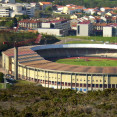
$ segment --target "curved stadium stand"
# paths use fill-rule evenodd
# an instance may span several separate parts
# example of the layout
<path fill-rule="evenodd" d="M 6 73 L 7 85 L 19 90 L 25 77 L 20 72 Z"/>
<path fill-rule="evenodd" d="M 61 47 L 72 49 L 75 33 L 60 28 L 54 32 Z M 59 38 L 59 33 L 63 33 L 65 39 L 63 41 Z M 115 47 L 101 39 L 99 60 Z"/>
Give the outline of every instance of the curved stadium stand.
<path fill-rule="evenodd" d="M 75 90 L 80 91 L 86 92 L 92 90 L 102 90 L 106 88 L 117 88 L 117 67 L 106 67 L 86 66 L 79 66 L 62 64 L 56 63 L 49 60 L 49 59 L 53 58 L 70 57 L 89 56 L 94 57 L 92 56 L 101 57 L 106 57 L 117 58 L 117 47 L 116 45 L 92 44 L 66 44 L 62 45 L 55 45 L 29 46 L 19 47 L 18 52 L 19 50 L 18 57 L 18 72 L 19 78 L 23 79 L 37 82 L 41 84 L 42 86 L 51 88 L 60 89 L 70 88 Z M 14 74 L 14 53 L 13 48 L 2 53 L 2 67 L 4 68 L 7 73 Z"/>

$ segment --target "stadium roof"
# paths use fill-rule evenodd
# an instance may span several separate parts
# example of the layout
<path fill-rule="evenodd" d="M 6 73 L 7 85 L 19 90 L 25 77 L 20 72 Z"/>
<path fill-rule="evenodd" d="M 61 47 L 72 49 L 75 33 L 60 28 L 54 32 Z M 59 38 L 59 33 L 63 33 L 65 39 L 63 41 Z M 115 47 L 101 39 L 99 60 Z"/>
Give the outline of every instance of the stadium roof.
<path fill-rule="evenodd" d="M 40 69 L 53 71 L 68 72 L 73 73 L 90 74 L 117 74 L 117 67 L 105 67 L 89 66 L 83 66 L 69 65 L 57 63 L 50 61 L 46 60 L 35 52 L 37 50 L 42 49 L 59 48 L 84 48 L 82 47 L 87 48 L 102 48 L 107 49 L 105 48 L 110 49 L 117 49 L 117 47 L 116 45 L 112 45 L 96 44 L 69 44 L 71 45 L 67 44 L 63 44 L 65 45 L 52 45 L 36 46 L 29 46 L 19 47 L 18 60 L 19 64 L 21 65 L 30 67 L 36 69 Z M 14 53 L 13 48 L 11 49 L 6 50 L 8 51 L 2 52 L 5 54 L 10 57 L 13 57 Z"/>

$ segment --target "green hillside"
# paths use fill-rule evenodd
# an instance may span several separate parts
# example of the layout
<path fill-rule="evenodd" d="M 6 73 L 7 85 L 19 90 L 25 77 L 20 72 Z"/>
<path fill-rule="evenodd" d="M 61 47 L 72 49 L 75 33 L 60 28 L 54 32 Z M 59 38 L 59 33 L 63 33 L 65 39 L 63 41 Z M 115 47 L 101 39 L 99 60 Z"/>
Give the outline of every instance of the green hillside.
<path fill-rule="evenodd" d="M 16 0 L 16 2 L 29 2 L 27 3 L 33 2 L 37 2 L 44 1 L 49 2 L 53 2 L 53 4 L 65 5 L 68 4 L 83 5 L 87 7 L 97 7 L 95 6 L 100 7 L 105 6 L 112 7 L 117 6 L 117 0 Z"/>
<path fill-rule="evenodd" d="M 67 89 L 62 90 L 62 89 L 57 90 L 45 88 L 40 86 L 35 85 L 37 84 L 25 83 L 22 82 L 15 85 L 11 88 L 6 90 L 0 90 L 0 117 L 103 117 L 116 117 L 117 115 L 117 90 L 115 89 L 106 89 L 103 91 L 98 91 L 90 92 L 86 94 L 82 93 L 77 93 L 73 90 Z"/>

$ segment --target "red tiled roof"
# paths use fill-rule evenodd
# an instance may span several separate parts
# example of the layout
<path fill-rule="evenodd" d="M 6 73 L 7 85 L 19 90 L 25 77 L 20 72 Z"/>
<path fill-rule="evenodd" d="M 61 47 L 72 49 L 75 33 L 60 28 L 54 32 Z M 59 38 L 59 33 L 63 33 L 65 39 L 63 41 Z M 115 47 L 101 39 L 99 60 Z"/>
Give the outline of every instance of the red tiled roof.
<path fill-rule="evenodd" d="M 81 24 L 88 24 L 92 23 L 88 20 L 85 20 L 85 21 L 78 23 Z"/>
<path fill-rule="evenodd" d="M 49 2 L 39 2 L 43 4 L 48 4 L 48 5 L 53 3 Z"/>
<path fill-rule="evenodd" d="M 38 23 L 42 21 L 36 20 L 25 19 L 18 22 L 21 23 Z"/>
<path fill-rule="evenodd" d="M 45 22 L 48 23 L 55 23 L 64 21 L 68 21 L 64 19 L 59 19 L 61 20 L 54 20 Z"/>

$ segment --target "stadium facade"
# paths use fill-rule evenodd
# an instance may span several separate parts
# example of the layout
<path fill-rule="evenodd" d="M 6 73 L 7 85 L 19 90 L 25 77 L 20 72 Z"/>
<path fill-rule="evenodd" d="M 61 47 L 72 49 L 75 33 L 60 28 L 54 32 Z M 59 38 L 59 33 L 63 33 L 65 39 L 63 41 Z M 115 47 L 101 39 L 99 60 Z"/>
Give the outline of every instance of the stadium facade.
<path fill-rule="evenodd" d="M 78 91 L 81 91 L 86 92 L 92 90 L 103 90 L 107 88 L 117 88 L 117 67 L 107 67 L 87 66 L 83 66 L 69 65 L 57 63 L 53 62 L 48 59 L 53 58 L 62 58 L 86 56 L 97 57 L 106 57 L 117 58 L 117 47 L 116 45 L 104 44 L 65 44 L 61 45 L 41 45 L 27 46 L 19 47 L 18 50 L 18 74 L 19 78 L 36 82 L 40 83 L 42 86 L 57 89 L 64 89 L 69 88 L 74 89 Z M 14 52 L 13 48 L 2 52 L 2 66 L 7 73 L 14 74 Z"/>

